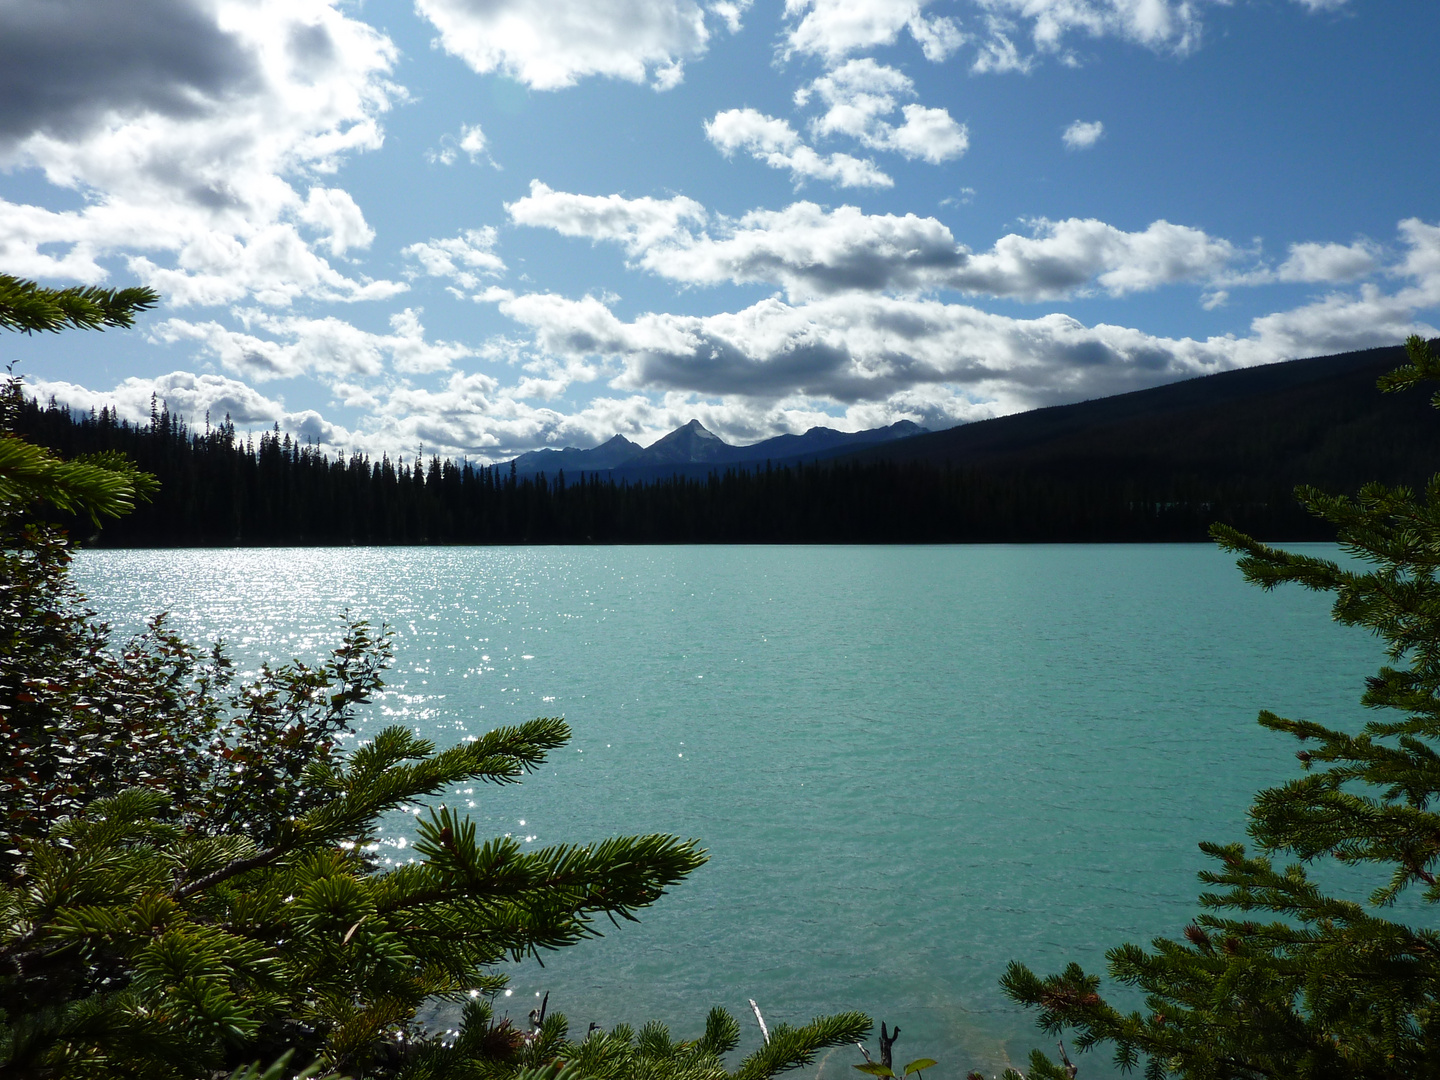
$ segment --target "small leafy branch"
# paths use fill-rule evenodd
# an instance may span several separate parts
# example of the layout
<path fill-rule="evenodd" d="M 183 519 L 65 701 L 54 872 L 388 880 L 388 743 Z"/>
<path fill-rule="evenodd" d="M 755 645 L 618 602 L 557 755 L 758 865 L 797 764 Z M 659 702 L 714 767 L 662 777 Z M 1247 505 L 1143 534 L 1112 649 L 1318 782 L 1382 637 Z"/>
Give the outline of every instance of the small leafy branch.
<path fill-rule="evenodd" d="M 899 1072 L 894 1071 L 893 1062 L 893 1045 L 901 1033 L 898 1025 L 890 1032 L 882 1021 L 880 1034 L 881 1058 L 879 1062 L 873 1061 L 863 1044 L 856 1043 L 866 1059 L 864 1063 L 853 1065 L 855 1069 L 873 1076 L 888 1078 L 900 1078 L 923 1074 L 923 1070 L 939 1064 L 936 1060 L 928 1058 L 919 1058 L 909 1063 Z"/>

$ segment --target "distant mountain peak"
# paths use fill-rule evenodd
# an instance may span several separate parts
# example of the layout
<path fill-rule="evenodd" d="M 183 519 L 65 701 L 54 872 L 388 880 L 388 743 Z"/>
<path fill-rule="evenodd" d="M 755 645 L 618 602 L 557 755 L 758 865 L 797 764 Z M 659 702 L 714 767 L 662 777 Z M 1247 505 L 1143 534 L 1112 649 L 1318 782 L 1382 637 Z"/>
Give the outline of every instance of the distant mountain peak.
<path fill-rule="evenodd" d="M 693 419 L 672 434 L 676 434 L 680 431 L 688 431 L 699 437 L 721 441 L 719 436 L 711 432 L 702 425 L 698 419 Z"/>
<path fill-rule="evenodd" d="M 709 431 L 696 419 L 692 420 L 656 441 L 635 456 L 630 463 L 637 465 L 658 465 L 696 463 L 717 460 L 728 451 L 733 449 L 715 434 Z"/>
<path fill-rule="evenodd" d="M 568 447 L 562 449 L 546 448 L 519 455 L 514 461 L 518 472 L 525 475 L 532 475 L 537 472 L 553 472 L 567 468 L 574 470 L 610 470 L 624 463 L 641 450 L 639 445 L 617 433 L 612 438 L 596 447 L 587 449 Z"/>

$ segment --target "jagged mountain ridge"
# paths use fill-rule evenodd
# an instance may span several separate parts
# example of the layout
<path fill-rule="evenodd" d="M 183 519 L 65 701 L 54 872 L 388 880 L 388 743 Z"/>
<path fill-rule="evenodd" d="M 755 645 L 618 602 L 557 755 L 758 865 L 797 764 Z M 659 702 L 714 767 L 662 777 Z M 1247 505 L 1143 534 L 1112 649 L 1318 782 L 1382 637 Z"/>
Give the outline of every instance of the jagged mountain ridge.
<path fill-rule="evenodd" d="M 546 448 L 520 455 L 514 461 L 518 475 L 533 475 L 540 472 L 551 474 L 563 469 L 574 471 L 604 471 L 615 467 L 642 451 L 642 446 L 618 434 L 601 445 L 590 449 L 568 447 L 561 449 Z"/>
<path fill-rule="evenodd" d="M 843 432 L 827 427 L 813 427 L 801 435 L 787 434 L 744 446 L 730 445 L 693 419 L 645 448 L 618 434 L 596 448 L 543 449 L 522 454 L 513 460 L 517 475 L 554 474 L 562 469 L 572 472 L 648 471 L 669 466 L 716 465 L 737 465 L 796 459 L 811 455 L 821 455 L 924 434 L 929 430 L 905 419 L 885 427 L 858 432 Z"/>

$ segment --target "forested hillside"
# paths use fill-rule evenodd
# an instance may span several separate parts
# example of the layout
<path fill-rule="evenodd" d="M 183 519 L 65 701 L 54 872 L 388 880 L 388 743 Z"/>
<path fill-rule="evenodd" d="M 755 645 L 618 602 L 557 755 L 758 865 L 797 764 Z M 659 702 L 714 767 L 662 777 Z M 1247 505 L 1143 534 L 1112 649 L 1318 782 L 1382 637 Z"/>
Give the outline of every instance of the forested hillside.
<path fill-rule="evenodd" d="M 1202 539 L 1215 520 L 1267 538 L 1328 539 L 1328 527 L 1301 511 L 1290 493 L 1301 479 L 1338 492 L 1352 490 L 1367 478 L 1421 485 L 1440 461 L 1440 427 L 1419 395 L 1381 395 L 1374 379 L 1400 362 L 1403 350 L 1385 349 L 1230 373 L 1093 402 L 1024 414 L 899 441 L 829 462 L 717 469 L 634 481 L 603 473 L 520 476 L 508 468 L 435 460 L 416 464 L 329 455 L 277 433 L 241 437 L 229 423 L 196 432 L 160 407 L 145 426 L 122 423 L 106 412 L 83 417 L 28 401 L 19 411 L 19 432 L 68 456 L 104 449 L 121 449 L 162 482 L 157 498 L 92 539 L 101 546 L 151 546 L 508 543 L 1141 541 Z"/>
<path fill-rule="evenodd" d="M 1188 479 L 1201 485 L 1250 484 L 1288 489 L 1302 482 L 1349 491 L 1371 479 L 1421 486 L 1440 463 L 1440 426 L 1422 395 L 1379 394 L 1375 380 L 1405 361 L 1404 347 L 1394 346 L 1230 371 L 1112 397 L 1029 412 L 913 437 L 883 448 L 860 450 L 846 457 L 860 461 L 884 460 L 959 465 L 1003 472 L 1043 472 L 1060 477 L 1121 476 L 1147 487 Z"/>

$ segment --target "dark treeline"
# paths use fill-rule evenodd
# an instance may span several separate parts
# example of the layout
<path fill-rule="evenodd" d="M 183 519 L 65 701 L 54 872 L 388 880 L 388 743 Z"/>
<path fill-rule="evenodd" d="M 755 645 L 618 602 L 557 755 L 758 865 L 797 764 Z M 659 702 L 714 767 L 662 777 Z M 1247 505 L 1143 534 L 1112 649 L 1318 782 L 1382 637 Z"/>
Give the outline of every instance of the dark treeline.
<path fill-rule="evenodd" d="M 1201 540 L 1210 522 L 1222 519 L 1258 535 L 1290 539 L 1325 539 L 1329 536 L 1296 505 L 1289 489 L 1243 481 L 1218 484 L 1199 476 L 1170 476 L 1140 480 L 1060 467 L 982 470 L 920 462 L 842 462 L 743 469 L 641 482 L 619 481 L 597 474 L 516 479 L 507 468 L 441 461 L 406 463 L 331 455 L 275 432 L 242 437 L 229 422 L 195 432 L 166 410 L 155 411 L 148 425 L 129 425 L 106 411 L 86 416 L 27 400 L 16 419 L 20 434 L 69 456 L 118 449 L 161 480 L 160 495 L 90 540 L 110 547 L 273 545 L 566 543 L 1130 541 Z M 71 523 L 81 536 L 92 531 L 86 523 Z"/>

